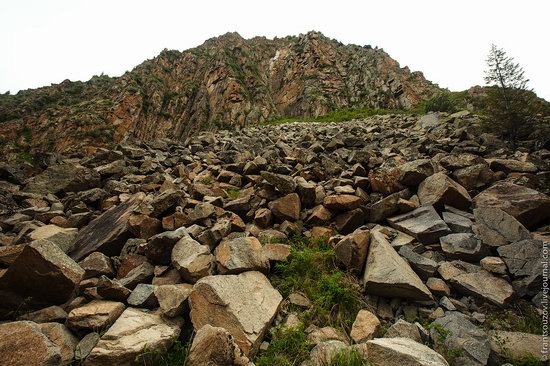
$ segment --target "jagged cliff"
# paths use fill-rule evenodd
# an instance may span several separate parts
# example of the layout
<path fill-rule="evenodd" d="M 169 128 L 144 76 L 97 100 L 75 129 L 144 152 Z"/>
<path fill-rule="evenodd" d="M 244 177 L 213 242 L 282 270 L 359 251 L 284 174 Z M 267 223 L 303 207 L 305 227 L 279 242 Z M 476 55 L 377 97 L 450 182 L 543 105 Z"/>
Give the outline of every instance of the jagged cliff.
<path fill-rule="evenodd" d="M 367 46 L 345 45 L 314 31 L 301 36 L 270 39 L 259 37 L 246 40 L 236 33 L 230 33 L 206 41 L 203 45 L 183 52 L 164 50 L 156 58 L 146 61 L 120 77 L 97 76 L 86 82 L 65 81 L 57 85 L 19 92 L 15 95 L 0 95 L 0 133 L 5 153 L 11 149 L 65 151 L 78 147 L 118 142 L 129 136 L 144 140 L 162 137 L 181 139 L 200 129 L 230 125 L 235 126 L 246 126 L 281 116 L 315 117 L 343 107 L 408 108 L 433 94 L 439 88 L 424 78 L 422 74 L 402 67 L 383 50 Z"/>

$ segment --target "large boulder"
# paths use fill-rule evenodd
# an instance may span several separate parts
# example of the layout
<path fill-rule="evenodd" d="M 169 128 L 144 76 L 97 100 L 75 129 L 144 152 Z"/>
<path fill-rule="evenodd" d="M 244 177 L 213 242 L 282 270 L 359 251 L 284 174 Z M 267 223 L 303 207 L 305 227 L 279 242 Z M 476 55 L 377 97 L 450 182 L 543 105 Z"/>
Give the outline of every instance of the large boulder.
<path fill-rule="evenodd" d="M 442 317 L 434 321 L 430 327 L 431 337 L 434 342 L 435 349 L 443 352 L 446 350 L 456 350 L 457 356 L 454 363 L 455 365 L 472 366 L 486 366 L 490 353 L 490 349 L 489 338 L 485 332 L 470 322 L 464 314 L 455 311 L 448 312 Z"/>
<path fill-rule="evenodd" d="M 373 231 L 371 234 L 371 240 L 363 280 L 366 293 L 390 298 L 397 297 L 420 300 L 428 300 L 432 299 L 431 293 L 418 276 L 407 263 L 393 248 L 382 233 Z"/>
<path fill-rule="evenodd" d="M 40 329 L 44 335 L 60 348 L 61 360 L 60 365 L 64 366 L 67 365 L 71 365 L 75 356 L 75 352 L 79 341 L 65 325 L 63 324 L 52 322 L 39 324 Z"/>
<path fill-rule="evenodd" d="M 470 295 L 498 306 L 504 306 L 514 297 L 514 291 L 511 285 L 504 279 L 495 276 L 478 266 L 468 263 L 460 261 L 440 263 L 438 271 L 442 278 L 453 286 L 459 292 L 465 295 Z"/>
<path fill-rule="evenodd" d="M 370 239 L 370 234 L 369 230 L 363 229 L 357 229 L 352 233 L 344 237 L 334 246 L 335 254 L 339 261 L 343 263 L 346 267 L 349 270 L 357 276 L 359 276 L 363 271 L 369 247 Z"/>
<path fill-rule="evenodd" d="M 485 244 L 493 247 L 497 247 L 517 241 L 531 238 L 530 232 L 518 221 L 514 217 L 497 207 L 482 207 L 474 209 L 474 214 L 476 222 L 475 230 Z"/>
<path fill-rule="evenodd" d="M 27 245 L 7 271 L 0 279 L 0 288 L 18 295 L 10 300 L 14 300 L 18 297 L 29 298 L 31 303 L 38 305 L 45 305 L 60 304 L 67 301 L 83 277 L 85 272 L 80 266 L 69 257 L 56 245 L 46 240 L 40 240 Z M 5 301 L 3 305 L 9 305 L 9 300 Z M 16 308 L 22 304 L 13 304 Z"/>
<path fill-rule="evenodd" d="M 440 210 L 446 205 L 449 205 L 462 210 L 467 210 L 471 204 L 471 198 L 466 189 L 451 179 L 445 173 L 441 172 L 432 175 L 425 179 L 419 186 L 418 191 L 418 195 L 420 202 L 423 206 L 431 205 Z"/>
<path fill-rule="evenodd" d="M 543 353 L 541 345 L 545 343 L 542 335 L 532 334 L 519 332 L 499 331 L 490 331 L 490 338 L 491 358 L 495 358 L 503 360 L 510 359 L 518 360 L 523 359 L 534 358 L 543 361 L 548 361 L 548 354 Z"/>
<path fill-rule="evenodd" d="M 65 163 L 51 166 L 41 173 L 27 180 L 23 191 L 35 193 L 44 194 L 50 193 L 55 194 L 62 192 L 75 192 L 84 191 L 92 188 L 99 187 L 101 178 L 100 174 L 93 170 L 77 164 Z"/>
<path fill-rule="evenodd" d="M 301 202 L 299 196 L 295 193 L 291 193 L 274 201 L 270 203 L 270 208 L 273 214 L 279 219 L 284 220 L 297 221 L 300 217 L 301 206 Z"/>
<path fill-rule="evenodd" d="M 80 260 L 93 252 L 98 251 L 111 256 L 115 256 L 119 255 L 127 239 L 131 237 L 128 221 L 134 210 L 140 206 L 146 197 L 144 193 L 137 193 L 125 202 L 107 211 L 92 221 L 80 231 L 75 239 L 75 249 L 69 254 L 73 259 Z"/>
<path fill-rule="evenodd" d="M 215 253 L 217 265 L 218 274 L 236 274 L 247 271 L 259 271 L 264 273 L 268 272 L 270 267 L 269 260 L 264 254 L 261 244 L 257 238 L 253 237 L 243 237 L 223 241 L 216 249 Z"/>
<path fill-rule="evenodd" d="M 445 222 L 440 217 L 432 206 L 424 206 L 407 213 L 392 217 L 387 219 L 389 224 L 396 229 L 404 232 L 414 237 L 423 244 L 429 244 L 437 242 L 439 238 L 452 232 L 451 231 Z"/>
<path fill-rule="evenodd" d="M 396 365 L 405 366 L 449 366 L 444 357 L 428 347 L 422 344 L 408 338 L 378 338 L 367 342 L 367 352 L 369 362 L 374 366 L 392 366 Z"/>
<path fill-rule="evenodd" d="M 496 184 L 490 187 L 474 197 L 473 204 L 475 208 L 488 207 L 497 207 L 514 217 L 527 228 L 532 228 L 550 217 L 550 197 L 535 190 L 504 181 Z"/>
<path fill-rule="evenodd" d="M 61 349 L 43 333 L 39 325 L 29 321 L 19 321 L 0 324 L 0 364 L 8 366 L 59 366 L 62 362 L 62 358 Z"/>
<path fill-rule="evenodd" d="M 243 352 L 247 355 L 254 355 L 258 349 L 263 337 L 274 318 L 282 301 L 282 297 L 278 291 L 274 289 L 267 278 L 259 272 L 245 272 L 238 275 L 219 275 L 202 278 L 196 283 L 189 299 L 191 311 L 191 317 L 195 330 L 199 330 L 207 324 L 227 329 Z"/>
<path fill-rule="evenodd" d="M 84 363 L 84 366 L 130 366 L 136 364 L 136 358 L 141 355 L 148 357 L 143 350 L 148 350 L 150 355 L 156 352 L 163 352 L 167 351 L 180 334 L 183 323 L 183 318 L 174 318 L 170 319 L 162 317 L 159 313 L 135 308 L 127 308 L 117 320 L 101 338 Z"/>

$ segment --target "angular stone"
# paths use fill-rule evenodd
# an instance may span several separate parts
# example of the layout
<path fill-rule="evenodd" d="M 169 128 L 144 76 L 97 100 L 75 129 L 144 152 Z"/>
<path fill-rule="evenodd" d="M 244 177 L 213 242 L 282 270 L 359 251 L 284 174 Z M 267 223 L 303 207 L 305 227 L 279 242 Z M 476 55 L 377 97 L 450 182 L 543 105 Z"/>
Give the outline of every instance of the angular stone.
<path fill-rule="evenodd" d="M 348 234 L 352 232 L 356 229 L 363 225 L 365 217 L 363 211 L 359 208 L 353 210 L 342 213 L 335 217 L 334 221 L 337 231 L 342 234 Z"/>
<path fill-rule="evenodd" d="M 70 258 L 56 245 L 48 241 L 38 241 L 26 246 L 4 275 L 0 279 L 0 289 L 5 289 L 25 298 L 30 297 L 33 303 L 43 305 L 60 304 L 67 301 L 84 275 L 84 270 Z M 19 307 L 19 304 L 12 304 Z"/>
<path fill-rule="evenodd" d="M 377 223 L 394 214 L 399 211 L 399 204 L 400 200 L 405 199 L 409 199 L 412 195 L 410 189 L 406 189 L 390 195 L 389 195 L 374 203 L 369 207 L 369 221 Z"/>
<path fill-rule="evenodd" d="M 517 241 L 531 238 L 530 232 L 518 221 L 512 216 L 497 207 L 482 207 L 474 209 L 474 214 L 476 222 L 476 232 L 485 244 L 492 247 L 497 247 Z"/>
<path fill-rule="evenodd" d="M 444 221 L 452 231 L 454 233 L 471 233 L 472 231 L 473 222 L 469 218 L 450 212 L 446 211 L 442 213 L 442 217 Z"/>
<path fill-rule="evenodd" d="M 441 351 L 453 349 L 460 352 L 455 359 L 455 365 L 474 366 L 479 366 L 486 365 L 490 354 L 490 348 L 488 336 L 485 332 L 470 322 L 464 314 L 454 311 L 450 312 L 446 312 L 444 316 L 436 320 L 431 324 L 437 324 L 437 327 L 431 327 L 431 337 L 434 341 L 436 350 L 441 350 Z M 444 330 L 444 335 L 439 332 L 442 327 Z"/>
<path fill-rule="evenodd" d="M 148 262 L 144 262 L 139 265 L 133 269 L 124 277 L 119 280 L 120 284 L 125 287 L 129 289 L 134 289 L 138 284 L 142 283 L 146 283 L 150 282 L 154 275 L 154 266 Z"/>
<path fill-rule="evenodd" d="M 155 294 L 155 290 L 156 286 L 149 284 L 138 284 L 131 294 L 127 299 L 128 305 L 143 308 L 147 308 L 151 309 L 157 307 L 159 304 Z"/>
<path fill-rule="evenodd" d="M 486 163 L 477 164 L 470 166 L 464 167 L 453 172 L 453 177 L 460 185 L 469 190 L 478 189 L 487 185 L 494 181 L 495 175 Z"/>
<path fill-rule="evenodd" d="M 333 359 L 337 354 L 346 350 L 347 344 L 341 341 L 337 340 L 330 340 L 318 343 L 310 352 L 309 359 L 302 364 L 302 366 L 319 366 L 330 365 Z"/>
<path fill-rule="evenodd" d="M 183 227 L 173 231 L 163 232 L 150 238 L 145 249 L 145 254 L 154 264 L 167 265 L 171 263 L 171 252 L 176 243 L 183 237 L 188 235 L 187 230 Z"/>
<path fill-rule="evenodd" d="M 243 237 L 224 241 L 217 247 L 215 252 L 218 272 L 220 274 L 237 274 L 246 271 L 258 271 L 266 273 L 270 270 L 269 261 L 264 255 L 261 243 L 254 237 Z"/>
<path fill-rule="evenodd" d="M 434 295 L 439 296 L 449 296 L 450 294 L 450 289 L 445 282 L 439 278 L 438 278 L 431 277 L 427 280 L 426 285 L 428 288 Z"/>
<path fill-rule="evenodd" d="M 538 169 L 533 163 L 509 159 L 490 159 L 490 168 L 494 171 L 501 171 L 507 174 L 514 172 L 529 173 L 536 173 Z"/>
<path fill-rule="evenodd" d="M 516 242 L 515 243 L 499 247 L 497 250 L 500 256 L 505 263 L 515 280 L 512 285 L 517 291 L 519 296 L 523 296 L 527 294 L 534 295 L 542 288 L 543 282 L 543 272 L 544 268 L 543 263 L 544 243 L 540 240 L 529 239 Z"/>
<path fill-rule="evenodd" d="M 454 233 L 441 237 L 440 240 L 441 248 L 447 258 L 452 259 L 459 259 L 472 262 L 476 262 L 489 254 L 489 250 L 487 248 L 474 234 L 468 233 Z"/>
<path fill-rule="evenodd" d="M 87 358 L 91 351 L 96 345 L 100 339 L 100 335 L 96 332 L 92 332 L 85 335 L 76 346 L 74 358 L 78 361 L 82 361 Z"/>
<path fill-rule="evenodd" d="M 296 190 L 296 184 L 292 178 L 288 176 L 265 171 L 261 171 L 261 177 L 266 180 L 269 184 L 273 185 L 277 190 L 283 194 L 287 194 L 292 193 Z"/>
<path fill-rule="evenodd" d="M 357 229 L 351 234 L 344 237 L 334 246 L 335 254 L 339 261 L 343 263 L 346 267 L 349 270 L 357 276 L 361 274 L 364 268 L 366 259 L 368 253 L 370 240 L 370 234 L 369 230 Z"/>
<path fill-rule="evenodd" d="M 291 193 L 270 203 L 270 208 L 273 214 L 279 219 L 284 220 L 296 221 L 300 219 L 301 204 L 299 196 L 295 193 Z"/>
<path fill-rule="evenodd" d="M 384 335 L 384 338 L 407 338 L 420 343 L 422 342 L 422 340 L 418 326 L 410 323 L 402 319 L 398 319 L 386 332 Z"/>
<path fill-rule="evenodd" d="M 122 302 L 125 302 L 131 293 L 131 290 L 122 285 L 118 280 L 112 280 L 105 276 L 101 276 L 97 284 L 97 292 L 99 296 L 106 300 L 110 300 Z"/>
<path fill-rule="evenodd" d="M 102 300 L 93 300 L 92 302 L 74 309 L 69 312 L 67 320 L 67 325 L 70 329 L 77 330 L 85 330 L 98 331 L 104 329 L 114 323 L 118 317 L 122 314 L 125 309 L 124 303 Z"/>
<path fill-rule="evenodd" d="M 334 195 L 326 196 L 323 200 L 323 206 L 328 209 L 334 211 L 339 212 L 352 210 L 357 208 L 363 203 L 363 199 L 357 196 L 353 195 L 345 194 L 340 195 Z"/>
<path fill-rule="evenodd" d="M 426 346 L 413 340 L 406 338 L 378 338 L 367 342 L 367 346 L 368 360 L 375 366 L 388 366 L 392 365 L 409 366 L 449 366 L 446 360 L 438 353 Z"/>
<path fill-rule="evenodd" d="M 542 222 L 550 217 L 550 198 L 544 194 L 529 188 L 504 181 L 495 184 L 474 197 L 473 204 L 475 208 L 488 207 L 494 207 L 499 208 L 515 218 L 527 228 L 531 228 Z"/>
<path fill-rule="evenodd" d="M 216 327 L 206 324 L 197 331 L 192 343 L 186 364 L 190 366 L 218 365 L 247 366 L 251 364 L 250 360 L 244 355 L 233 339 L 230 333 L 225 328 Z"/>
<path fill-rule="evenodd" d="M 139 238 L 148 239 L 163 230 L 161 221 L 155 218 L 144 215 L 135 215 L 130 217 L 128 223 L 130 232 L 135 236 Z"/>
<path fill-rule="evenodd" d="M 389 218 L 387 220 L 390 225 L 396 229 L 404 232 L 414 237 L 423 244 L 429 244 L 437 242 L 440 237 L 449 234 L 450 230 L 446 223 L 442 220 L 432 206 L 425 206 L 410 212 Z"/>
<path fill-rule="evenodd" d="M 433 175 L 435 171 L 434 165 L 430 159 L 419 159 L 404 164 L 400 167 L 401 173 L 399 180 L 400 183 L 409 186 L 417 186 L 425 179 L 429 176 Z"/>
<path fill-rule="evenodd" d="M 503 275 L 507 274 L 507 267 L 504 261 L 499 257 L 494 257 L 488 256 L 480 260 L 480 266 L 484 269 L 492 273 Z"/>
<path fill-rule="evenodd" d="M 47 240 L 55 244 L 65 253 L 70 252 L 74 247 L 75 243 L 75 239 L 77 235 L 77 229 L 73 228 L 62 228 L 55 225 L 46 225 L 36 229 L 31 233 L 29 235 L 29 239 L 33 241 L 36 240 Z"/>
<path fill-rule="evenodd" d="M 114 277 L 114 270 L 112 264 L 111 259 L 102 253 L 98 252 L 93 252 L 84 259 L 79 262 L 80 267 L 85 270 L 85 273 L 83 279 L 86 279 L 94 277 L 99 277 L 103 275 L 110 277 Z"/>
<path fill-rule="evenodd" d="M 254 221 L 258 226 L 264 228 L 268 227 L 271 223 L 272 219 L 272 214 L 270 210 L 266 208 L 262 208 L 255 212 Z"/>
<path fill-rule="evenodd" d="M 273 243 L 271 243 L 263 246 L 262 250 L 265 257 L 271 262 L 278 262 L 287 260 L 291 253 L 291 249 L 290 245 Z"/>
<path fill-rule="evenodd" d="M 61 349 L 43 333 L 38 324 L 28 321 L 18 321 L 0 324 L 0 364 L 8 366 L 57 366 L 61 364 L 62 360 Z"/>
<path fill-rule="evenodd" d="M 67 316 L 66 311 L 62 308 L 56 305 L 41 309 L 31 313 L 25 314 L 19 317 L 18 320 L 28 320 L 36 323 L 59 322 L 64 323 Z"/>
<path fill-rule="evenodd" d="M 124 244 L 130 236 L 128 220 L 134 210 L 142 203 L 145 198 L 145 194 L 139 193 L 119 205 L 107 211 L 91 222 L 79 232 L 75 240 L 75 248 L 70 254 L 71 258 L 79 261 L 91 253 L 97 251 L 101 252 L 109 256 L 114 256 L 119 255 Z"/>
<path fill-rule="evenodd" d="M 315 204 L 316 198 L 316 184 L 307 181 L 301 177 L 297 177 L 296 180 L 297 186 L 296 191 L 300 197 L 301 202 L 303 207 L 311 207 Z"/>
<path fill-rule="evenodd" d="M 321 205 L 319 205 L 314 208 L 313 208 L 311 213 L 309 217 L 307 218 L 306 223 L 308 225 L 323 225 L 329 222 L 332 217 L 332 214 L 328 209 Z"/>
<path fill-rule="evenodd" d="M 381 324 L 379 320 L 376 315 L 367 310 L 364 309 L 359 311 L 353 324 L 350 335 L 354 342 L 361 343 L 373 338 L 376 336 L 380 329 Z"/>
<path fill-rule="evenodd" d="M 173 267 L 177 269 L 183 280 L 194 283 L 201 278 L 212 274 L 214 258 L 210 251 L 209 247 L 201 244 L 190 237 L 186 236 L 177 242 L 172 250 L 171 257 Z"/>
<path fill-rule="evenodd" d="M 138 364 L 154 364 L 150 361 L 142 360 L 141 357 L 148 357 L 143 353 L 144 349 L 154 352 L 166 352 L 180 335 L 183 318 L 166 319 L 157 313 L 134 308 L 127 308 L 117 320 L 101 338 L 82 366 L 127 366 L 134 365 L 138 356 Z"/>
<path fill-rule="evenodd" d="M 371 232 L 371 238 L 369 252 L 363 278 L 366 293 L 390 298 L 397 297 L 420 300 L 428 300 L 432 299 L 432 295 L 416 274 L 406 262 L 399 255 L 380 232 Z"/>
<path fill-rule="evenodd" d="M 196 330 L 200 329 L 206 324 L 227 329 L 234 338 L 236 342 L 246 355 L 252 355 L 256 353 L 264 335 L 274 318 L 282 301 L 282 297 L 278 291 L 274 289 L 267 278 L 259 272 L 245 272 L 238 275 L 221 275 L 204 277 L 195 284 L 194 289 L 189 298 L 193 325 Z"/>
<path fill-rule="evenodd" d="M 426 279 L 432 276 L 437 270 L 438 264 L 434 261 L 415 252 L 408 246 L 402 246 L 399 250 L 399 255 L 406 259 L 412 268 L 422 279 Z"/>
<path fill-rule="evenodd" d="M 442 278 L 449 283 L 459 292 L 467 296 L 471 295 L 477 298 L 491 303 L 498 306 L 502 306 L 508 303 L 514 297 L 514 291 L 512 287 L 506 280 L 494 276 L 490 273 L 475 265 L 460 261 L 440 263 L 438 271 Z"/>
<path fill-rule="evenodd" d="M 437 173 L 425 179 L 419 186 L 418 191 L 418 195 L 420 202 L 423 206 L 431 205 L 441 210 L 447 204 L 462 210 L 467 210 L 471 204 L 471 199 L 466 189 L 454 181 L 443 172 Z"/>
<path fill-rule="evenodd" d="M 157 297 L 161 312 L 164 315 L 171 318 L 179 316 L 189 311 L 188 302 L 188 298 L 194 286 L 187 284 L 175 284 L 173 285 L 165 285 L 157 286 L 154 291 L 156 297 Z"/>
<path fill-rule="evenodd" d="M 54 344 L 58 346 L 60 350 L 61 358 L 60 365 L 70 365 L 72 362 L 75 355 L 75 351 L 78 343 L 78 340 L 65 325 L 57 323 L 43 323 L 39 325 L 39 327 L 43 334 L 51 340 Z"/>

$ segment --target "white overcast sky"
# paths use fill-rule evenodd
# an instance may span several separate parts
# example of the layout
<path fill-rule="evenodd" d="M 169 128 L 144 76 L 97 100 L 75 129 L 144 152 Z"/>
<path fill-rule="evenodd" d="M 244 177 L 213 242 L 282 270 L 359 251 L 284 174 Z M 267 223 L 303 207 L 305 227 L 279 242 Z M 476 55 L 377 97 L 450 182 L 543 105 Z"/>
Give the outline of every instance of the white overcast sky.
<path fill-rule="evenodd" d="M 207 39 L 231 31 L 236 31 L 246 38 L 260 35 L 268 37 L 295 35 L 314 29 L 342 42 L 381 47 L 403 66 L 422 71 L 429 80 L 452 90 L 463 90 L 474 85 L 482 85 L 486 56 L 492 42 L 502 47 L 523 66 L 531 86 L 541 96 L 550 101 L 550 40 L 550 0 L 475 0 L 447 1 L 443 0 L 315 1 L 255 1 L 93 0 L 0 0 L 0 92 L 20 90 L 58 83 L 64 80 L 87 80 L 94 75 L 104 73 L 116 77 L 147 59 L 155 57 L 163 48 L 183 50 L 199 45 Z"/>

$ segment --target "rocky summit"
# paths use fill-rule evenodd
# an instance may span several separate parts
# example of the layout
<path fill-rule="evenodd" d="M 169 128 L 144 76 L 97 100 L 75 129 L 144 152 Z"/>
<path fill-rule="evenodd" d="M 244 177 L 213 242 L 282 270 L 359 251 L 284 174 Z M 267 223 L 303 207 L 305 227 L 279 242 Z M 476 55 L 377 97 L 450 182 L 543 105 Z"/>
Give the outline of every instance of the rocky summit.
<path fill-rule="evenodd" d="M 5 163 L 0 164 L 0 365 L 184 365 L 277 365 L 413 365 L 418 366 L 527 364 L 542 365 L 547 357 L 536 344 L 542 344 L 543 270 L 541 256 L 550 236 L 549 150 L 515 151 L 480 129 L 480 118 L 467 112 L 429 114 L 430 126 L 425 125 L 426 116 L 392 114 L 339 123 L 292 123 L 197 133 L 183 142 L 162 138 L 136 144 L 120 143 L 112 149 L 100 148 L 89 154 L 44 154 L 41 164 Z M 276 43 L 293 45 L 278 52 L 270 67 L 276 71 L 280 62 L 295 62 L 296 47 L 322 47 L 323 38 L 312 34 L 298 40 L 282 39 Z M 162 65 L 168 53 L 148 65 Z M 397 99 L 409 98 L 405 87 Z M 240 53 L 252 46 L 243 40 Z M 170 57 L 192 58 L 193 52 Z M 221 75 L 213 84 L 227 82 Z"/>
<path fill-rule="evenodd" d="M 46 150 L 62 152 L 88 146 L 106 145 L 123 141 L 133 137 L 148 140 L 159 138 L 183 139 L 202 129 L 226 126 L 242 127 L 282 117 L 316 117 L 340 108 L 398 108 L 407 109 L 432 96 L 440 88 L 426 80 L 420 72 L 411 72 L 407 67 L 403 68 L 383 50 L 369 46 L 345 45 L 316 32 L 273 39 L 258 37 L 246 40 L 236 33 L 229 33 L 209 40 L 195 48 L 184 51 L 165 50 L 156 57 L 141 64 L 120 77 L 97 76 L 86 82 L 71 82 L 67 80 L 59 84 L 32 90 L 22 91 L 15 95 L 0 95 L 0 150 L 6 154 L 14 152 L 17 146 L 39 151 Z"/>

